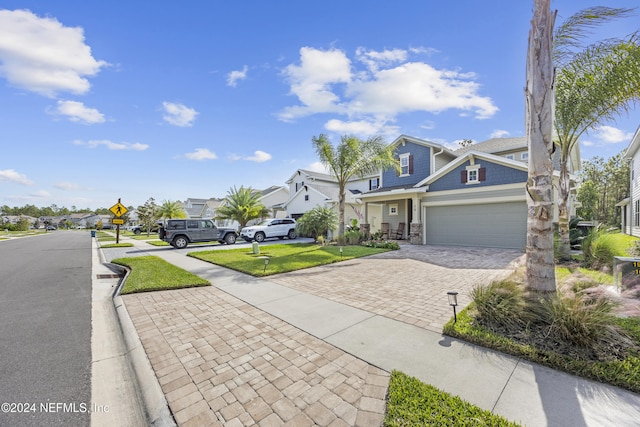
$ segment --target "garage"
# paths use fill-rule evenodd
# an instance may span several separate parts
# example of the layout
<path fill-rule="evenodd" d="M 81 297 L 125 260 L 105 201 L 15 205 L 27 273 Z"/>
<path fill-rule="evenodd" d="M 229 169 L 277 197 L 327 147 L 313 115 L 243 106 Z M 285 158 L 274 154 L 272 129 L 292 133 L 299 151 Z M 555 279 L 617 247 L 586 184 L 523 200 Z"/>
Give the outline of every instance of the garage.
<path fill-rule="evenodd" d="M 512 202 L 435 206 L 429 206 L 425 208 L 425 235 L 427 244 L 489 247 L 519 249 L 523 250 L 526 246 L 527 202 Z"/>

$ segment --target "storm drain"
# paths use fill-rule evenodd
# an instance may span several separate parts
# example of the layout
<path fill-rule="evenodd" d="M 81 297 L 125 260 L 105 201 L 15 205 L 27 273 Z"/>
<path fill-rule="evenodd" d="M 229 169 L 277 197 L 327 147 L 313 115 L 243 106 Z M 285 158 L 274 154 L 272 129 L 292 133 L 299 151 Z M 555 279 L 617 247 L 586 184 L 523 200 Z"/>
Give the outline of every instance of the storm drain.
<path fill-rule="evenodd" d="M 120 275 L 116 274 L 97 274 L 97 279 L 111 279 L 120 278 Z"/>

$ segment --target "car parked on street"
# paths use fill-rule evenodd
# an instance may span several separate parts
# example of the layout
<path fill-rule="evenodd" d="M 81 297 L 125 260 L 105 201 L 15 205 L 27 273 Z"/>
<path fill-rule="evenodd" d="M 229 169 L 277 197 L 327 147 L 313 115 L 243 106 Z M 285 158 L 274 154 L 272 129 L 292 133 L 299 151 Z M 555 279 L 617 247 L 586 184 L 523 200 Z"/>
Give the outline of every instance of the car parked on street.
<path fill-rule="evenodd" d="M 256 225 L 242 228 L 240 232 L 240 237 L 248 242 L 256 241 L 257 242 L 262 242 L 268 238 L 276 238 L 283 239 L 286 237 L 290 239 L 296 239 L 296 221 L 291 218 L 284 218 L 282 219 L 267 219 Z"/>
<path fill-rule="evenodd" d="M 230 228 L 218 228 L 211 219 L 168 219 L 164 224 L 159 227 L 159 238 L 164 241 L 169 243 L 175 248 L 181 249 L 187 247 L 188 244 L 194 242 L 208 242 L 217 241 L 222 244 L 235 244 L 237 238 L 237 234 L 235 230 Z"/>

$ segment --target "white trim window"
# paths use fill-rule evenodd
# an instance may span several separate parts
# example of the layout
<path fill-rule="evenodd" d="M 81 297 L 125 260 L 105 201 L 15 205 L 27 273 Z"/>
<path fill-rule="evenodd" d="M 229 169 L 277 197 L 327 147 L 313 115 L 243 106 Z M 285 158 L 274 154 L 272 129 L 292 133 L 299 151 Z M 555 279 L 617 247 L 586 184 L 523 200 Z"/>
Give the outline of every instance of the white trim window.
<path fill-rule="evenodd" d="M 389 204 L 389 215 L 398 215 L 398 204 Z"/>
<path fill-rule="evenodd" d="M 526 152 L 522 152 L 521 155 L 521 160 L 526 161 L 528 160 L 528 154 L 530 153 Z"/>
<path fill-rule="evenodd" d="M 480 164 L 475 164 L 464 167 L 466 169 L 461 171 L 461 182 L 468 185 L 471 184 L 477 184 L 481 182 L 486 180 L 486 168 L 482 168 Z"/>
<path fill-rule="evenodd" d="M 514 155 L 512 154 L 507 154 L 509 155 L 505 155 L 506 160 L 507 159 L 514 160 Z"/>
<path fill-rule="evenodd" d="M 412 157 L 410 153 L 404 153 L 399 155 L 400 165 L 401 171 L 400 176 L 408 176 L 412 174 L 413 173 L 412 168 Z"/>

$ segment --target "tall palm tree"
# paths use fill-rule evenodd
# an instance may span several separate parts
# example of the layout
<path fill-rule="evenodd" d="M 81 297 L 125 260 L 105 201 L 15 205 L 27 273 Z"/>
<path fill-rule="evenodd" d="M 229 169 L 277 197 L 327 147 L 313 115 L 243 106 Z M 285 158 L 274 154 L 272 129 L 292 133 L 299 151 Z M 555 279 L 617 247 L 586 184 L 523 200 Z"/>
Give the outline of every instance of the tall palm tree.
<path fill-rule="evenodd" d="M 348 181 L 354 177 L 375 173 L 381 169 L 392 167 L 399 168 L 398 162 L 393 155 L 393 148 L 386 145 L 381 137 L 376 136 L 363 141 L 352 135 L 342 135 L 340 143 L 335 148 L 326 135 L 322 134 L 312 138 L 312 142 L 320 161 L 336 179 L 339 187 L 339 212 L 338 237 L 342 238 L 344 234 L 345 189 Z"/>
<path fill-rule="evenodd" d="M 229 219 L 237 221 L 240 225 L 240 228 L 245 227 L 248 222 L 253 219 L 264 217 L 269 215 L 269 210 L 259 201 L 260 193 L 255 191 L 251 187 L 246 188 L 242 186 L 239 189 L 235 187 L 229 190 L 225 198 L 222 206 L 217 209 L 216 214 L 216 219 Z"/>
<path fill-rule="evenodd" d="M 640 46 L 637 33 L 622 39 L 609 39 L 583 47 L 582 42 L 589 33 L 589 29 L 615 19 L 629 16 L 634 9 L 617 9 L 605 7 L 593 7 L 578 12 L 561 25 L 555 33 L 554 60 L 557 70 L 555 89 L 555 143 L 558 148 L 560 157 L 560 172 L 558 210 L 559 214 L 560 258 L 566 260 L 570 259 L 570 246 L 568 200 L 570 193 L 570 178 L 568 168 L 571 153 L 583 133 L 606 122 L 614 121 L 623 112 L 628 113 L 633 105 L 640 99 Z"/>
<path fill-rule="evenodd" d="M 178 201 L 174 201 L 164 200 L 162 205 L 158 209 L 158 213 L 161 218 L 187 218 L 187 214 L 182 206 Z"/>
<path fill-rule="evenodd" d="M 553 148 L 552 132 L 553 126 L 553 83 L 554 79 L 552 53 L 552 38 L 555 14 L 550 12 L 550 0 L 534 0 L 534 14 L 532 19 L 528 45 L 525 94 L 526 100 L 526 129 L 529 151 L 528 176 L 526 188 L 528 211 L 527 225 L 526 266 L 528 288 L 541 292 L 555 292 L 555 268 L 553 246 L 553 165 L 551 159 Z"/>

